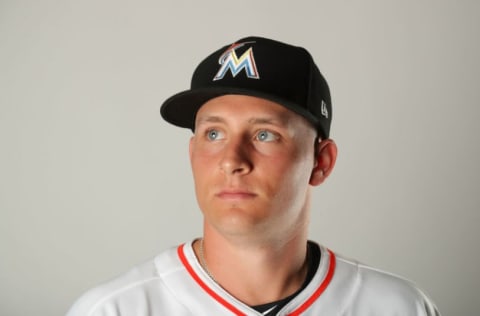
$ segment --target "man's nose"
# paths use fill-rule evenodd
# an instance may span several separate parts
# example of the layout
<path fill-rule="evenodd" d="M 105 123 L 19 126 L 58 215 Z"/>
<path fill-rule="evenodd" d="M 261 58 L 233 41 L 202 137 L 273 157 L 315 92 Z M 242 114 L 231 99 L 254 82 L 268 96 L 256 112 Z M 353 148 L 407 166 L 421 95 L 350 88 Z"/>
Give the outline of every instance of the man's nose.
<path fill-rule="evenodd" d="M 251 148 L 249 148 L 249 144 L 247 142 L 240 140 L 234 140 L 225 145 L 222 158 L 220 162 L 220 168 L 225 174 L 229 174 L 231 175 L 236 174 L 240 175 L 249 173 L 252 169 L 253 165 L 251 159 Z"/>

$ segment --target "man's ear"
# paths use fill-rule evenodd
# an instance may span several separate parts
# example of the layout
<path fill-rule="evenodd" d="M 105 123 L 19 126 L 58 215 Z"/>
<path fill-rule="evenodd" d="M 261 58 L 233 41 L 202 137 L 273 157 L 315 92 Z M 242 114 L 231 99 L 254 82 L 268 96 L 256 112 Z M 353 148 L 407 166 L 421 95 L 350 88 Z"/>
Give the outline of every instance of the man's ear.
<path fill-rule="evenodd" d="M 337 147 L 334 141 L 330 139 L 325 139 L 316 144 L 315 157 L 315 162 L 314 167 L 312 171 L 309 183 L 313 186 L 316 186 L 322 183 L 329 175 L 332 171 L 334 167 L 336 161 L 337 155 Z"/>
<path fill-rule="evenodd" d="M 195 135 L 192 135 L 189 141 L 189 154 L 190 162 L 192 161 L 193 149 L 194 144 L 192 143 L 194 143 L 194 139 Z"/>

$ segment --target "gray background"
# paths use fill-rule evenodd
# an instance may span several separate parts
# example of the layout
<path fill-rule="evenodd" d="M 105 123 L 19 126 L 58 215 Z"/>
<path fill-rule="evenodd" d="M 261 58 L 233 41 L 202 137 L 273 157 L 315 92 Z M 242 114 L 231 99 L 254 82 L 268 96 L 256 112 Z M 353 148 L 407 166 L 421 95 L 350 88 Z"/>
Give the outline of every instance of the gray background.
<path fill-rule="evenodd" d="M 434 298 L 444 315 L 478 315 L 480 286 L 479 215 L 480 146 L 479 142 L 480 6 L 478 1 L 172 1 L 0 1 L 0 315 L 62 315 L 82 292 L 169 247 L 201 235 L 201 217 L 195 202 L 187 153 L 189 131 L 171 127 L 159 119 L 159 105 L 167 96 L 187 88 L 192 70 L 200 60 L 214 49 L 247 35 L 266 36 L 307 47 L 331 85 L 334 104 L 333 136 L 339 147 L 339 161 L 328 182 L 314 190 L 311 238 L 342 254 L 413 279 Z"/>

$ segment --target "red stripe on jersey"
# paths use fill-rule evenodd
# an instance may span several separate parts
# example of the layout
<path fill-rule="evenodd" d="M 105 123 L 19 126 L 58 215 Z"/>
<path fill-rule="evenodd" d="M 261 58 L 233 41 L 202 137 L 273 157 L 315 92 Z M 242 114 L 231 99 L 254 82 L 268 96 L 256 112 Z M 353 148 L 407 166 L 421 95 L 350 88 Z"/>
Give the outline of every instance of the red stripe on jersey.
<path fill-rule="evenodd" d="M 247 315 L 240 311 L 231 304 L 229 303 L 218 294 L 206 285 L 201 279 L 195 272 L 193 268 L 189 263 L 185 256 L 184 251 L 184 243 L 177 248 L 177 252 L 180 259 L 183 264 L 191 276 L 203 290 L 204 290 L 218 302 L 238 316 L 245 316 Z"/>
<path fill-rule="evenodd" d="M 288 315 L 289 316 L 296 316 L 301 314 L 302 313 L 312 305 L 315 301 L 325 290 L 328 286 L 333 277 L 334 272 L 336 264 L 336 260 L 335 255 L 332 251 L 328 249 L 328 250 L 330 257 L 330 261 L 327 273 L 325 278 L 316 291 L 297 309 Z"/>

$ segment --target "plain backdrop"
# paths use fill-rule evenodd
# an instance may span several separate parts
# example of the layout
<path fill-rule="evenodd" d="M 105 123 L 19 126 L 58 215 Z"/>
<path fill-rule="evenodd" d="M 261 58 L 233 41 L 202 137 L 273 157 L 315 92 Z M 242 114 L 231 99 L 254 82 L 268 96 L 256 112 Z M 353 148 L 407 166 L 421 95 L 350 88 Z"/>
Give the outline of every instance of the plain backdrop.
<path fill-rule="evenodd" d="M 0 1 L 0 316 L 63 315 L 78 296 L 88 289 L 123 272 L 163 250 L 201 235 L 201 217 L 195 201 L 187 152 L 190 132 L 168 125 L 159 117 L 159 106 L 167 97 L 188 87 L 193 68 L 211 51 L 247 35 L 266 36 L 308 48 L 331 86 L 334 110 L 331 135 L 340 149 L 336 168 L 327 182 L 313 191 L 311 238 L 344 255 L 413 280 L 435 300 L 443 315 L 477 315 L 480 308 L 480 228 L 480 129 L 479 125 L 480 73 L 480 1 L 377 0 L 357 1 L 186 1 L 180 0 L 96 1 Z"/>

